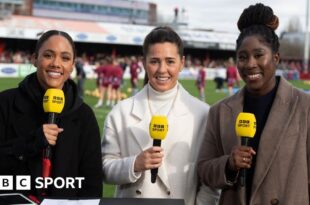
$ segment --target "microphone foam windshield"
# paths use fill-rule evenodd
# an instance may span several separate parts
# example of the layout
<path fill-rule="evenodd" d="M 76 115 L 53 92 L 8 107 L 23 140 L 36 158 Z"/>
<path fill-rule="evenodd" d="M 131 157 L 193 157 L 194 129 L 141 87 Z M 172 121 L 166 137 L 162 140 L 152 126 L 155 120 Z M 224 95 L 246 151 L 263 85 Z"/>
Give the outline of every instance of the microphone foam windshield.
<path fill-rule="evenodd" d="M 256 119 L 254 114 L 250 113 L 240 112 L 236 120 L 235 130 L 238 137 L 246 137 L 253 138 L 255 134 L 256 130 Z"/>
<path fill-rule="evenodd" d="M 168 121 L 166 116 L 153 116 L 150 123 L 149 130 L 150 135 L 152 139 L 158 140 L 162 140 L 165 139 L 166 136 L 168 131 Z"/>
<path fill-rule="evenodd" d="M 43 106 L 44 112 L 51 113 L 61 113 L 64 107 L 65 101 L 65 99 L 63 91 L 60 89 L 47 89 L 43 98 Z"/>

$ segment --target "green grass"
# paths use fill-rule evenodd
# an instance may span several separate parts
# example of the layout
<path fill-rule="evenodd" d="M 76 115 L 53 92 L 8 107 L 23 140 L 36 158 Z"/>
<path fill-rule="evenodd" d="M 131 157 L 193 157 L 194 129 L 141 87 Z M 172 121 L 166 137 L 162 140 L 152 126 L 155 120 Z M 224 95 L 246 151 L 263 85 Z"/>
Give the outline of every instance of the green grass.
<path fill-rule="evenodd" d="M 207 103 L 211 105 L 222 99 L 229 94 L 222 92 L 218 92 L 220 93 L 215 92 L 215 85 L 213 81 L 206 81 L 206 87 L 205 94 Z M 0 91 L 7 90 L 5 89 L 16 87 L 22 79 L 20 78 L 0 78 Z M 99 109 L 94 109 L 94 110 L 100 128 L 101 133 L 103 129 L 104 120 L 107 114 L 111 109 L 104 107 Z M 195 85 L 194 80 L 180 80 L 181 83 L 193 96 L 198 97 L 198 91 Z M 105 184 L 104 188 L 103 197 L 113 197 L 114 193 L 114 185 Z M 304 81 L 291 81 L 291 83 L 297 87 L 304 89 L 310 89 L 310 85 L 305 83 Z M 96 104 L 97 98 L 89 95 L 85 95 L 85 102 L 92 107 Z M 85 90 L 94 90 L 96 87 L 95 80 L 86 80 L 85 86 Z M 122 90 L 126 92 L 130 84 L 129 80 L 125 80 L 124 86 Z M 142 80 L 140 80 L 140 89 L 142 86 Z M 130 96 L 130 93 L 125 93 L 129 96 Z"/>

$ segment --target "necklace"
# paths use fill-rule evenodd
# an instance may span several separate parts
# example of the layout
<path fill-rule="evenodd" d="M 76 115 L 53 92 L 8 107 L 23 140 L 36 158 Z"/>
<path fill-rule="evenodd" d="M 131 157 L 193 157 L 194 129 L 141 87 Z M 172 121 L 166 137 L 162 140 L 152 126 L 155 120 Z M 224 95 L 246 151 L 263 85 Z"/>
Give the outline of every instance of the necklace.
<path fill-rule="evenodd" d="M 148 84 L 147 91 L 147 97 L 148 105 L 151 116 L 154 116 L 154 114 L 151 107 L 150 102 L 150 98 L 149 94 L 150 96 L 149 91 L 150 93 L 149 89 L 151 89 L 148 87 L 152 85 Z M 176 100 L 179 90 L 179 85 L 177 85 L 177 91 L 175 95 L 171 106 L 166 116 L 168 117 L 171 111 L 175 104 Z"/>

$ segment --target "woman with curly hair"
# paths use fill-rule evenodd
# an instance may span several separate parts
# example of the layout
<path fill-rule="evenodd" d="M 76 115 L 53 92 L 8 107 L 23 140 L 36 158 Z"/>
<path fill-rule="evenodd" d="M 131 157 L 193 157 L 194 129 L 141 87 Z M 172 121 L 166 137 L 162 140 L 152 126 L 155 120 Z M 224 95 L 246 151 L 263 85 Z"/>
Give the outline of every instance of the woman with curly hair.
<path fill-rule="evenodd" d="M 210 109 L 208 118 L 207 129 L 201 149 L 198 161 L 198 167 L 199 175 L 203 183 L 213 188 L 219 188 L 223 190 L 220 199 L 220 205 L 277 204 L 285 205 L 300 204 L 309 204 L 309 193 L 310 125 L 310 96 L 294 87 L 283 78 L 275 75 L 276 68 L 279 62 L 279 41 L 275 31 L 279 24 L 278 18 L 270 7 L 258 3 L 245 9 L 239 18 L 238 27 L 241 32 L 237 40 L 237 66 L 241 77 L 246 85 L 234 95 L 219 102 Z M 248 146 L 241 146 L 240 140 L 235 133 L 235 121 L 240 112 L 253 113 L 256 118 L 257 126 L 254 138 L 249 139 Z M 241 168 L 246 170 L 245 186 L 241 186 L 239 174 Z"/>

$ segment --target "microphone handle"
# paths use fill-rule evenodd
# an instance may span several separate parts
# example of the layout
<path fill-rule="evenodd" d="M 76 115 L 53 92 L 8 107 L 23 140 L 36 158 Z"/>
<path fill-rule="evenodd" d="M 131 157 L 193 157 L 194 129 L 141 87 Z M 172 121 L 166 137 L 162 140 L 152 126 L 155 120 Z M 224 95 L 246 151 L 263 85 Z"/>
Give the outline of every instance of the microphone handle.
<path fill-rule="evenodd" d="M 156 169 L 151 169 L 151 182 L 154 183 L 156 182 L 156 180 L 158 172 L 158 168 L 154 168 Z M 153 141 L 153 146 L 159 146 L 160 148 L 161 144 L 161 140 L 155 139 Z"/>
<path fill-rule="evenodd" d="M 52 153 L 51 147 L 49 144 L 46 148 L 45 150 L 44 148 L 44 158 L 49 159 L 51 159 Z M 55 124 L 56 122 L 56 113 L 50 112 L 52 113 L 48 113 L 48 124 Z"/>
<path fill-rule="evenodd" d="M 55 124 L 56 122 L 56 113 L 49 113 L 48 116 L 48 124 Z"/>
<path fill-rule="evenodd" d="M 50 145 L 49 145 L 43 150 L 42 171 L 42 175 L 45 179 L 45 177 L 50 177 L 51 173 L 51 167 L 52 149 Z M 54 124 L 56 121 L 56 113 L 48 113 L 48 124 Z"/>
<path fill-rule="evenodd" d="M 43 157 L 46 159 L 51 159 L 52 155 L 52 150 L 50 145 L 48 145 L 44 150 Z"/>
<path fill-rule="evenodd" d="M 245 186 L 246 182 L 246 169 L 242 168 L 244 169 L 241 169 L 240 178 L 240 184 L 241 186 Z M 241 145 L 244 146 L 248 146 L 248 139 L 250 138 L 246 137 L 241 137 Z"/>
<path fill-rule="evenodd" d="M 161 140 L 155 139 L 153 141 L 153 146 L 157 146 L 160 147 L 161 145 Z"/>

